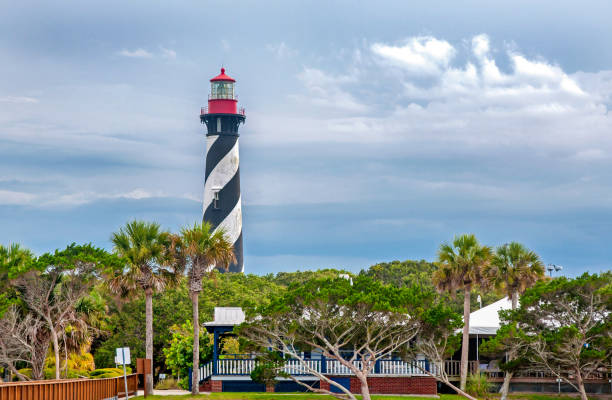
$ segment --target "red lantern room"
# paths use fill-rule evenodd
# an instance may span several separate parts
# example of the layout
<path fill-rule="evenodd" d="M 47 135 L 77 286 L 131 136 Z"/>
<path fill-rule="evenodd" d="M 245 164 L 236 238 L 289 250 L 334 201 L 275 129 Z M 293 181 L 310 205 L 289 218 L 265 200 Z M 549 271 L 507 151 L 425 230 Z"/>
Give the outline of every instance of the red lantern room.
<path fill-rule="evenodd" d="M 238 111 L 237 104 L 237 99 L 235 95 L 235 79 L 227 75 L 224 68 L 221 68 L 221 73 L 210 80 L 211 84 L 211 90 L 208 101 L 208 107 L 201 108 L 201 122 L 207 125 L 209 134 L 216 134 L 224 132 L 237 134 L 237 129 L 239 124 L 244 122 L 245 118 L 245 112 L 243 108 Z"/>
<path fill-rule="evenodd" d="M 225 74 L 225 69 L 221 67 L 221 73 L 217 76 L 211 79 L 211 90 L 208 102 L 208 113 L 215 114 L 237 114 L 237 100 L 235 96 L 235 79 Z"/>
<path fill-rule="evenodd" d="M 223 133 L 238 134 L 238 124 L 245 122 L 245 112 L 243 108 L 238 111 L 237 104 L 237 99 L 235 95 L 235 79 L 227 75 L 224 68 L 221 68 L 221 73 L 217 76 L 211 79 L 211 90 L 208 101 L 208 107 L 201 108 L 201 122 L 206 124 L 208 128 L 208 134 L 216 134 Z"/>

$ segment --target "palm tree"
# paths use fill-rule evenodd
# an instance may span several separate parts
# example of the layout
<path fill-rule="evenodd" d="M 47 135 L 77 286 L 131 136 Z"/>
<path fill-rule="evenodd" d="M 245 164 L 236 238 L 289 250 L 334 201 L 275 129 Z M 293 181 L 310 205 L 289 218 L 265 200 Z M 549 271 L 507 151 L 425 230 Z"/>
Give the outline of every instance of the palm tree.
<path fill-rule="evenodd" d="M 209 222 L 204 222 L 181 230 L 181 251 L 188 266 L 189 292 L 192 303 L 193 317 L 193 359 L 192 394 L 199 394 L 199 313 L 198 304 L 199 294 L 202 289 L 202 280 L 205 275 L 210 273 L 215 268 L 228 269 L 230 264 L 236 261 L 232 244 L 225 235 L 225 231 L 221 229 L 214 230 Z"/>
<path fill-rule="evenodd" d="M 490 247 L 481 245 L 473 234 L 463 234 L 454 238 L 452 244 L 442 243 L 438 252 L 438 260 L 439 266 L 433 275 L 433 280 L 438 290 L 448 292 L 454 297 L 457 290 L 464 289 L 464 321 L 460 370 L 460 389 L 464 391 L 467 378 L 469 335 L 470 294 L 473 287 L 482 284 L 482 269 L 490 262 L 492 251 Z"/>
<path fill-rule="evenodd" d="M 153 319 L 152 298 L 154 293 L 163 291 L 170 284 L 176 283 L 180 275 L 179 265 L 169 261 L 169 252 L 172 237 L 169 232 L 162 231 L 158 223 L 134 220 L 128 223 L 117 232 L 113 233 L 111 237 L 115 252 L 124 262 L 121 271 L 109 281 L 109 285 L 111 290 L 124 296 L 141 291 L 145 294 L 146 335 L 145 346 L 146 358 L 153 360 Z M 153 386 L 153 374 L 147 374 L 145 378 L 145 394 L 151 394 Z"/>
<path fill-rule="evenodd" d="M 21 273 L 25 272 L 32 263 L 34 256 L 30 250 L 16 243 L 12 243 L 7 246 L 0 245 L 0 274 L 1 282 L 5 284 L 9 284 L 9 280 Z"/>
<path fill-rule="evenodd" d="M 485 266 L 483 273 L 485 279 L 492 284 L 495 288 L 504 292 L 512 302 L 512 310 L 515 310 L 518 306 L 519 295 L 523 293 L 527 288 L 534 286 L 537 281 L 545 278 L 545 267 L 538 255 L 521 244 L 516 242 L 512 242 L 498 247 L 491 263 Z M 510 383 L 513 373 L 509 371 L 504 374 L 504 381 L 500 391 L 501 395 L 501 400 L 506 400 Z M 514 360 L 515 356 L 514 352 L 508 352 L 508 361 Z"/>

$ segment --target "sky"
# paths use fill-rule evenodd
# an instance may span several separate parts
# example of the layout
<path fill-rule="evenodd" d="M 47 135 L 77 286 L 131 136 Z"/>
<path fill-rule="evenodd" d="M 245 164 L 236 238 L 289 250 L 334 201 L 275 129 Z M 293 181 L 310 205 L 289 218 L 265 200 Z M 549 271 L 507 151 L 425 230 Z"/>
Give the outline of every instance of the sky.
<path fill-rule="evenodd" d="M 205 137 L 199 118 L 200 107 L 206 105 L 210 79 L 224 66 L 237 81 L 238 98 L 248 115 L 240 137 L 245 272 L 257 274 L 332 267 L 356 271 L 378 262 L 411 259 L 435 260 L 439 245 L 462 233 L 472 233 L 491 247 L 516 240 L 539 253 L 545 263 L 561 264 L 568 276 L 611 269 L 612 244 L 612 2 L 606 1 L 313 1 L 72 1 L 0 1 L 0 243 L 18 242 L 40 254 L 78 241 L 111 249 L 110 234 L 132 218 L 152 220 L 173 231 L 202 219 Z"/>

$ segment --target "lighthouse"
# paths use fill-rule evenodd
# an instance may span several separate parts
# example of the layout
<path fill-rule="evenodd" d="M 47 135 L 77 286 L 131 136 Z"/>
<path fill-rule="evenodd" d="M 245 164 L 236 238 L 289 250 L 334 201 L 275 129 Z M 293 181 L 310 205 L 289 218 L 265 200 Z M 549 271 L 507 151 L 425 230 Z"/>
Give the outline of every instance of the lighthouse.
<path fill-rule="evenodd" d="M 238 131 L 240 124 L 245 122 L 245 113 L 242 107 L 239 111 L 235 94 L 235 80 L 225 73 L 225 69 L 221 67 L 221 73 L 210 80 L 211 86 L 207 107 L 202 107 L 200 117 L 201 121 L 207 127 L 206 143 L 205 184 L 203 206 L 203 219 L 213 225 L 215 229 L 223 228 L 233 244 L 237 263 L 230 265 L 229 272 L 243 272 L 243 252 L 242 219 L 239 162 L 239 135 Z"/>

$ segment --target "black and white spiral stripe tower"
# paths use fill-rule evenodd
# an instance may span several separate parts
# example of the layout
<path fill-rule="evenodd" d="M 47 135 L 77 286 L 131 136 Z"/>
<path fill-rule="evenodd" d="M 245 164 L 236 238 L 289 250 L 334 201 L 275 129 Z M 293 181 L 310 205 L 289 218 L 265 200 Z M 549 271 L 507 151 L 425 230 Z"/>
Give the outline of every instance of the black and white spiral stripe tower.
<path fill-rule="evenodd" d="M 242 216 L 239 165 L 239 136 L 238 129 L 240 124 L 245 122 L 245 114 L 244 109 L 237 110 L 237 100 L 234 93 L 235 80 L 227 75 L 222 67 L 221 74 L 211 79 L 211 91 L 208 102 L 208 107 L 201 110 L 201 122 L 207 126 L 206 146 L 205 184 L 203 206 L 203 220 L 209 222 L 216 228 L 223 228 L 229 238 L 233 243 L 237 262 L 229 267 L 230 272 L 244 272 L 243 255 Z"/>

